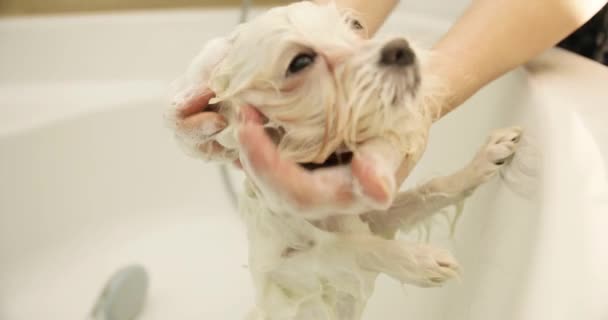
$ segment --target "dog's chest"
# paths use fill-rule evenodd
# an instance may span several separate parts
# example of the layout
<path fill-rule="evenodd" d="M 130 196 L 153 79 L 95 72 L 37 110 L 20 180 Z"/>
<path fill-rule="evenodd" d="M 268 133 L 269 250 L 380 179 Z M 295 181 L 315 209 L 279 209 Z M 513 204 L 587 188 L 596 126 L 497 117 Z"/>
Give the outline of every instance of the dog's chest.
<path fill-rule="evenodd" d="M 372 292 L 376 274 L 361 269 L 356 260 L 355 254 L 335 244 L 341 232 L 358 232 L 369 233 L 368 226 L 355 216 L 327 219 L 313 224 L 292 214 L 277 214 L 269 211 L 255 198 L 242 199 L 242 212 L 247 225 L 249 241 L 249 266 L 256 289 L 257 305 L 264 316 L 258 319 L 270 320 L 279 319 L 355 320 L 359 318 L 363 306 Z"/>

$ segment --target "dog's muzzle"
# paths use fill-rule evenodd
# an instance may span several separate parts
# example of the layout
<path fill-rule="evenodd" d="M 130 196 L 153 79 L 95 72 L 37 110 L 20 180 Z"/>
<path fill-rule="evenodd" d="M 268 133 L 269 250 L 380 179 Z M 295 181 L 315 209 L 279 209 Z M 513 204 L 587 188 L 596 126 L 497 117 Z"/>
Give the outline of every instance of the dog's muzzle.
<path fill-rule="evenodd" d="M 408 43 L 405 39 L 395 39 L 385 44 L 381 50 L 379 63 L 381 66 L 396 67 L 406 67 L 414 64 L 416 57 L 414 51 L 410 47 Z"/>
<path fill-rule="evenodd" d="M 376 94 L 387 93 L 392 95 L 385 100 L 392 102 L 385 105 L 388 107 L 398 107 L 406 103 L 408 97 L 415 97 L 420 83 L 419 67 L 415 51 L 410 46 L 407 40 L 400 38 L 395 38 L 385 43 L 379 48 L 377 66 L 375 76 L 382 81 L 371 82 L 378 87 L 374 89 Z M 302 167 L 308 170 L 313 170 L 330 167 L 348 165 L 352 161 L 353 155 L 352 151 L 341 148 L 341 150 L 337 150 L 331 154 L 321 163 L 299 163 Z M 390 90 L 382 90 L 386 86 Z"/>

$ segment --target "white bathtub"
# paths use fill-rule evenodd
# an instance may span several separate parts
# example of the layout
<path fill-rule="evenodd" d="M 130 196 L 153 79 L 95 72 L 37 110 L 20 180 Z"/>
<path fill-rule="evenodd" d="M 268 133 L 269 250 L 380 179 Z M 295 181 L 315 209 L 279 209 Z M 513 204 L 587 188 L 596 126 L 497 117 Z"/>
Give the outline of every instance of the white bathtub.
<path fill-rule="evenodd" d="M 234 11 L 177 11 L 173 12 L 0 20 L 0 320 L 84 319 L 105 281 L 117 268 L 134 262 L 144 265 L 151 275 L 151 288 L 141 320 L 240 319 L 254 302 L 246 265 L 246 237 L 216 168 L 182 156 L 161 120 L 167 83 L 180 73 L 205 40 L 230 28 L 238 17 Z M 608 192 L 606 167 L 608 163 L 608 86 L 608 71 L 591 62 L 554 50 L 528 66 L 499 79 L 434 128 L 429 149 L 408 183 L 455 170 L 469 159 L 491 129 L 516 124 L 527 127 L 527 146 L 518 161 L 533 164 L 527 175 L 507 175 L 515 178 L 512 186 L 497 180 L 480 189 L 468 203 L 453 240 L 442 225 L 435 226 L 431 241 L 452 249 L 466 270 L 461 280 L 439 289 L 405 288 L 382 276 L 365 319 L 471 320 L 608 319 Z M 434 39 L 448 25 L 422 16 L 398 12 L 384 29 Z"/>

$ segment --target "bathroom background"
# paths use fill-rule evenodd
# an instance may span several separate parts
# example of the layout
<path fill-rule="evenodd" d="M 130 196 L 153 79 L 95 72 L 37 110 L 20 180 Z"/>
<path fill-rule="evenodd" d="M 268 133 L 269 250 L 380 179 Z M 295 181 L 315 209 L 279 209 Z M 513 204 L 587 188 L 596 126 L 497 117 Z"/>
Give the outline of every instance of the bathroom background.
<path fill-rule="evenodd" d="M 236 6 L 242 3 L 238 0 L 129 0 L 125 1 L 115 0 L 90 0 L 86 1 L 72 0 L 0 0 L 0 16 L 55 14 L 78 14 L 105 11 L 115 11 L 136 10 L 214 7 Z M 591 20 L 581 28 L 558 44 L 558 46 L 602 63 L 608 66 L 608 4 Z M 433 10 L 447 14 L 458 12 L 468 2 L 464 0 L 457 0 Z M 268 6 L 284 4 L 287 0 L 257 0 L 253 3 L 258 6 Z M 414 8 L 418 7 L 417 0 L 401 0 L 401 6 Z"/>
<path fill-rule="evenodd" d="M 165 90 L 207 39 L 232 29 L 239 19 L 239 0 L 0 0 L 0 284 L 0 320 L 59 320 L 84 319 L 116 271 L 136 262 L 151 276 L 141 320 L 240 319 L 254 300 L 248 273 L 245 233 L 217 166 L 206 165 L 183 156 L 160 118 L 167 105 Z M 542 197 L 523 197 L 498 180 L 479 191 L 467 205 L 453 240 L 442 230 L 433 233 L 431 241 L 454 251 L 466 270 L 463 280 L 434 291 L 405 288 L 387 278 L 381 278 L 365 319 L 423 319 L 478 320 L 549 319 L 553 320 L 608 319 L 605 301 L 597 298 L 608 296 L 608 258 L 606 228 L 608 224 L 608 158 L 607 97 L 608 68 L 559 49 L 553 50 L 490 84 L 433 129 L 428 151 L 409 181 L 413 184 L 435 175 L 449 172 L 468 160 L 490 130 L 522 123 L 530 137 L 535 131 L 545 159 L 544 167 L 524 167 L 535 174 L 542 169 Z M 391 33 L 404 32 L 433 39 L 443 34 L 471 0 L 402 0 L 383 30 Z M 607 8 L 559 45 L 606 64 Z M 287 0 L 252 0 L 256 8 L 285 4 Z M 235 186 L 241 182 L 237 172 L 230 172 Z"/>

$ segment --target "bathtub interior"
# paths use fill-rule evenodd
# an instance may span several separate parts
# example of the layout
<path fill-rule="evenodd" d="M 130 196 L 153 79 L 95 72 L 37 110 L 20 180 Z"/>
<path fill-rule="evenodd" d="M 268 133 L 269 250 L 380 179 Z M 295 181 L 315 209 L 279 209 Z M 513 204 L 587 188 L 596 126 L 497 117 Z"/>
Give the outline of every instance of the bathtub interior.
<path fill-rule="evenodd" d="M 249 279 L 243 265 L 246 261 L 245 236 L 237 215 L 225 193 L 216 167 L 205 165 L 181 155 L 159 119 L 163 103 L 158 100 L 134 101 L 118 110 L 86 115 L 2 141 L 3 159 L 2 176 L 13 182 L 2 191 L 3 197 L 15 200 L 3 201 L 2 216 L 2 253 L 4 261 L 2 271 L 2 311 L 6 319 L 80 319 L 91 307 L 105 280 L 119 267 L 132 263 L 139 263 L 146 267 L 151 277 L 151 288 L 144 319 L 239 318 L 245 306 L 235 305 L 250 300 Z"/>
<path fill-rule="evenodd" d="M 225 191 L 217 167 L 188 158 L 179 151 L 168 130 L 163 127 L 161 114 L 166 105 L 164 89 L 205 41 L 219 30 L 228 30 L 238 15 L 229 11 L 127 14 L 114 16 L 61 17 L 0 21 L 0 56 L 0 97 L 2 112 L 0 136 L 0 255 L 0 319 L 82 319 L 89 311 L 105 280 L 118 268 L 130 263 L 140 263 L 150 271 L 151 289 L 141 319 L 240 319 L 252 304 L 253 294 L 246 267 L 246 237 L 238 216 Z M 453 239 L 439 221 L 429 240 L 452 250 L 463 266 L 464 276 L 440 289 L 404 287 L 385 277 L 380 278 L 365 319 L 487 319 L 515 319 L 533 262 L 540 199 L 523 197 L 498 179 L 481 188 L 468 202 Z M 470 159 L 492 129 L 519 124 L 532 132 L 537 125 L 523 71 L 518 70 L 499 79 L 433 128 L 429 148 L 407 184 L 454 171 Z M 388 23 L 383 32 L 392 33 L 406 30 L 427 42 L 439 35 L 446 23 L 399 12 Z M 236 184 L 241 177 L 233 171 Z"/>

